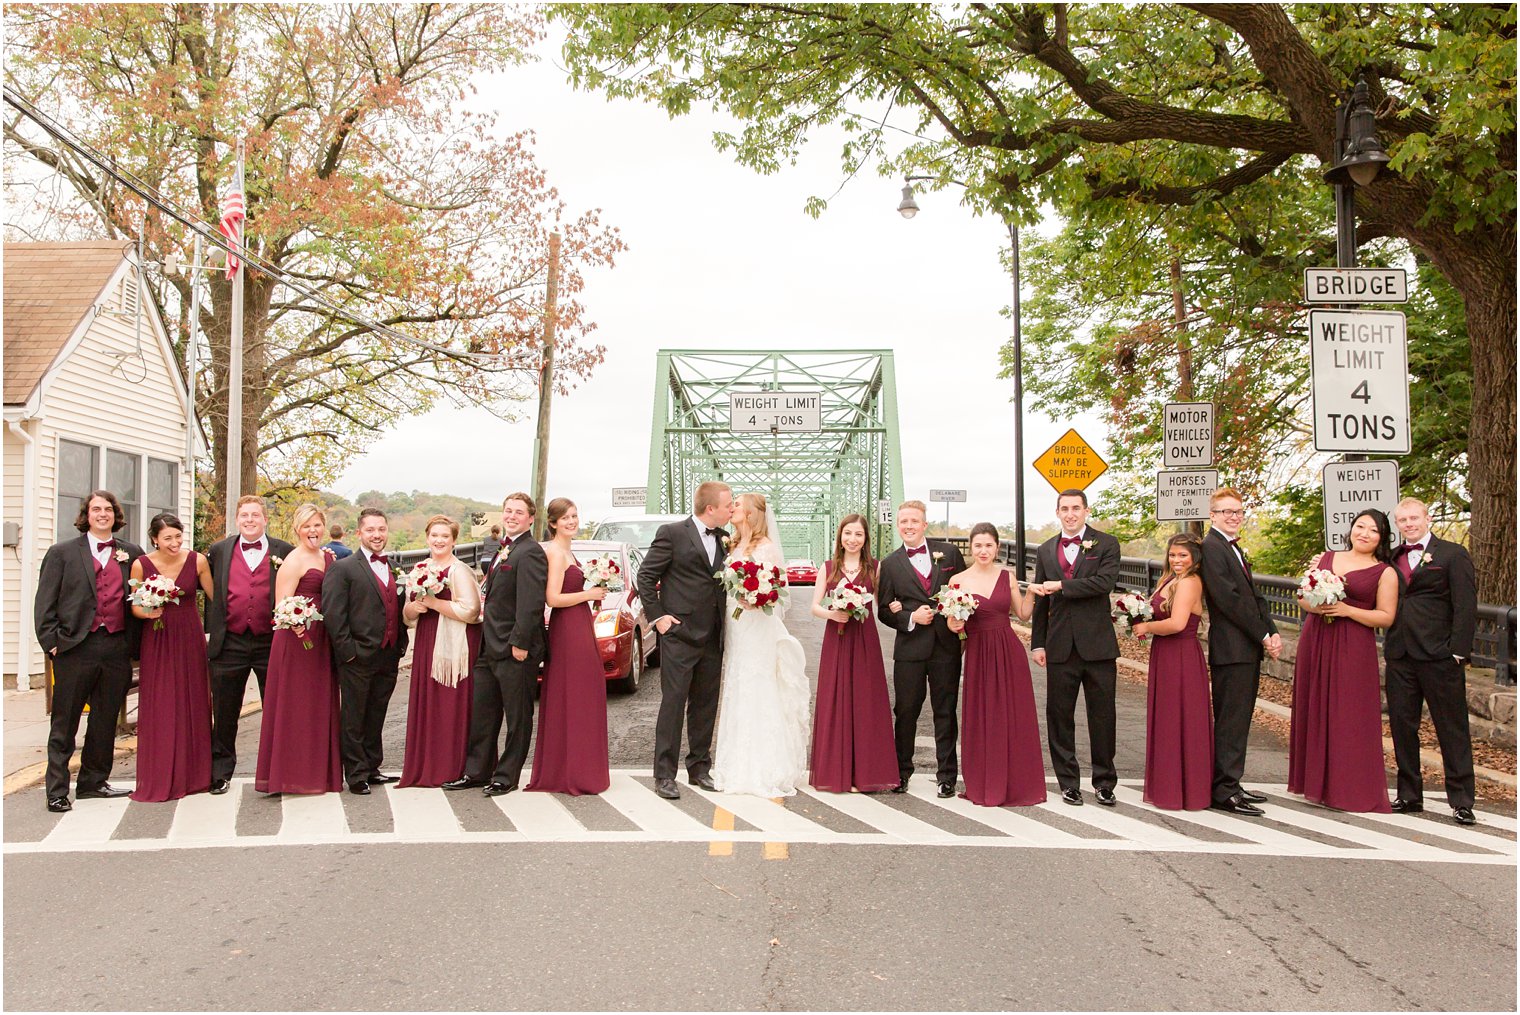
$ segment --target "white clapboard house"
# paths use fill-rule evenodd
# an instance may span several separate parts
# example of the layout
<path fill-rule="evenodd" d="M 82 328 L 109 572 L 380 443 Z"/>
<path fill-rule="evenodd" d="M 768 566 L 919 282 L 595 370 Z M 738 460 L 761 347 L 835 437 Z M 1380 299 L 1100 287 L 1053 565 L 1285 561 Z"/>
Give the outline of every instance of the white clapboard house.
<path fill-rule="evenodd" d="M 139 291 L 139 271 L 132 243 L 122 241 L 5 244 L 3 253 L 4 465 L 3 671 L 6 685 L 24 689 L 42 686 L 44 665 L 34 634 L 33 603 L 42 555 L 55 542 L 77 536 L 74 523 L 81 500 L 96 488 L 109 489 L 119 497 L 129 518 L 122 535 L 146 547 L 147 521 L 161 511 L 171 511 L 192 527 L 191 477 L 187 469 L 191 406 L 161 318 L 150 294 Z"/>

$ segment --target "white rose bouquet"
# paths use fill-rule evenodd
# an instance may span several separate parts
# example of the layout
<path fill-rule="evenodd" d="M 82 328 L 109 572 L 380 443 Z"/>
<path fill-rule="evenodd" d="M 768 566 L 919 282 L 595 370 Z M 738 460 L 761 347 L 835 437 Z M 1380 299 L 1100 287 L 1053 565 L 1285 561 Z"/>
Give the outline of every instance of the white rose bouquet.
<path fill-rule="evenodd" d="M 950 620 L 965 622 L 975 611 L 977 604 L 975 596 L 970 592 L 958 586 L 944 585 L 934 596 L 934 611 Z M 965 640 L 966 634 L 962 631 L 957 634 L 961 640 Z"/>
<path fill-rule="evenodd" d="M 1311 569 L 1299 583 L 1299 596 L 1311 606 L 1320 607 L 1343 601 L 1346 597 L 1345 583 L 1342 577 L 1327 569 Z M 1333 623 L 1334 617 L 1323 617 L 1326 623 Z"/>
<path fill-rule="evenodd" d="M 736 560 L 725 565 L 715 576 L 722 584 L 726 594 L 742 604 L 747 604 L 762 610 L 765 614 L 771 614 L 785 592 L 787 583 L 784 571 L 777 566 L 749 560 Z M 734 609 L 733 618 L 739 620 L 743 613 L 743 606 Z"/>
<path fill-rule="evenodd" d="M 869 617 L 871 605 L 874 601 L 874 595 L 866 590 L 850 584 L 844 584 L 826 594 L 821 604 L 827 610 L 846 613 L 851 621 L 863 621 Z M 841 632 L 846 625 L 841 622 Z"/>
<path fill-rule="evenodd" d="M 1118 597 L 1114 604 L 1111 615 L 1116 624 L 1127 634 L 1131 633 L 1135 624 L 1152 620 L 1154 616 L 1149 599 L 1141 593 L 1127 592 Z"/>
<path fill-rule="evenodd" d="M 594 555 L 587 558 L 582 564 L 586 587 L 604 588 L 610 592 L 620 592 L 626 587 L 619 564 L 609 555 Z"/>
<path fill-rule="evenodd" d="M 183 591 L 174 580 L 166 575 L 159 573 L 145 579 L 130 579 L 129 583 L 131 590 L 129 600 L 131 604 L 147 612 L 176 602 L 181 598 Z M 153 629 L 159 630 L 164 628 L 163 618 L 154 618 Z"/>
<path fill-rule="evenodd" d="M 277 630 L 293 630 L 306 627 L 315 622 L 323 620 L 323 615 L 316 609 L 311 597 L 295 595 L 280 600 L 275 606 L 273 616 L 273 627 Z M 302 641 L 303 647 L 309 651 L 315 646 L 310 639 L 303 636 Z"/>
<path fill-rule="evenodd" d="M 402 575 L 402 582 L 407 591 L 408 601 L 414 601 L 428 595 L 437 596 L 450 587 L 450 580 L 447 568 L 436 568 L 427 560 L 420 562 Z"/>

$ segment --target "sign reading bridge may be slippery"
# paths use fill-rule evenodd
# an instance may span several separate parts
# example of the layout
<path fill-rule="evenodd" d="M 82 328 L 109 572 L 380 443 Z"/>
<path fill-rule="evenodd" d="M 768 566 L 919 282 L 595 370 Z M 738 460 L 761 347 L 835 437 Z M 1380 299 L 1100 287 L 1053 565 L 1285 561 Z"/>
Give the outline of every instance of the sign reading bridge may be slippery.
<path fill-rule="evenodd" d="M 1107 470 L 1107 464 L 1074 429 L 1068 429 L 1065 434 L 1035 460 L 1034 465 L 1037 470 L 1057 492 L 1068 489 L 1083 490 Z"/>

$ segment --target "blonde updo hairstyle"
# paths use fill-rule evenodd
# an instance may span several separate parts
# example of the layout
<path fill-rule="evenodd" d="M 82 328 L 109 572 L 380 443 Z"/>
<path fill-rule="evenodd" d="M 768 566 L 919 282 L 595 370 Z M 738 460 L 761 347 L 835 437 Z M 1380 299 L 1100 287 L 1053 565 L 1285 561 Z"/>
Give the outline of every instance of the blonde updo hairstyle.
<path fill-rule="evenodd" d="M 308 502 L 300 505 L 294 511 L 291 530 L 292 540 L 296 545 L 300 546 L 299 530 L 314 516 L 320 517 L 325 527 L 327 520 L 325 513 L 320 507 L 313 503 Z"/>
<path fill-rule="evenodd" d="M 751 553 L 758 542 L 766 537 L 768 532 L 767 515 L 768 508 L 766 499 L 763 494 L 756 492 L 748 492 L 740 495 L 738 499 L 745 509 L 746 523 L 751 527 L 746 544 L 740 549 L 746 553 Z"/>

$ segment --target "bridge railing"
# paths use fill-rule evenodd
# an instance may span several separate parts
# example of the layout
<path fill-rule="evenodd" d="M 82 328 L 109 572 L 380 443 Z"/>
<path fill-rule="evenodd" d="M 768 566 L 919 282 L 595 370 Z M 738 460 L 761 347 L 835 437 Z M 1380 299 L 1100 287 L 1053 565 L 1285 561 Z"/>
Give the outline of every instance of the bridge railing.
<path fill-rule="evenodd" d="M 1494 669 L 1496 683 L 1512 687 L 1516 682 L 1516 653 L 1517 611 L 1514 605 L 1478 604 L 1472 663 L 1477 666 Z M 1296 600 L 1298 579 L 1275 575 L 1255 574 L 1254 581 L 1256 591 L 1263 596 L 1274 620 L 1301 625 L 1304 615 Z M 1165 568 L 1164 560 L 1126 556 L 1121 558 L 1118 588 L 1125 591 L 1150 592 L 1159 582 Z M 1016 543 L 1012 540 L 1000 540 L 999 562 L 1011 567 L 1015 565 Z M 1025 559 L 1026 571 L 1031 576 L 1035 568 L 1037 546 L 1026 546 Z M 948 540 L 969 557 L 969 538 L 951 536 Z"/>
<path fill-rule="evenodd" d="M 454 554 L 460 561 L 473 567 L 480 562 L 483 540 L 469 543 L 455 543 Z M 400 568 L 410 568 L 428 557 L 429 551 L 425 548 L 411 550 L 397 551 L 390 554 L 393 566 Z"/>

